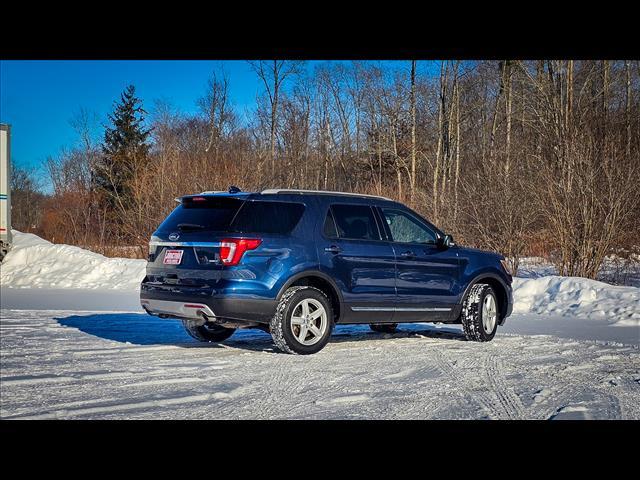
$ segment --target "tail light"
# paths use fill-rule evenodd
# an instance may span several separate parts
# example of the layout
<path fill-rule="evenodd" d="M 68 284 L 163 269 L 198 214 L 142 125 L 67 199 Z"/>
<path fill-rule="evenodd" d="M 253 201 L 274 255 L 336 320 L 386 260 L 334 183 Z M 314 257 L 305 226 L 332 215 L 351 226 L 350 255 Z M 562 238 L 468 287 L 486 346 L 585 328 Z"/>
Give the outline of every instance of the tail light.
<path fill-rule="evenodd" d="M 221 241 L 220 252 L 220 258 L 223 264 L 229 266 L 233 266 L 238 265 L 244 253 L 249 250 L 254 250 L 261 244 L 262 240 L 260 239 L 250 239 L 241 238 L 237 239 L 224 239 Z"/>

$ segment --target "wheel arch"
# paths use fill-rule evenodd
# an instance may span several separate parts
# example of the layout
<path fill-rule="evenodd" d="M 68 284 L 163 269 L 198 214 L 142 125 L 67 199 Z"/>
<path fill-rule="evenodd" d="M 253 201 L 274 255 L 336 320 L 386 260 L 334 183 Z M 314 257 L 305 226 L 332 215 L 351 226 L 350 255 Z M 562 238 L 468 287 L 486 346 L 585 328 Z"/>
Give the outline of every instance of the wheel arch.
<path fill-rule="evenodd" d="M 317 288 L 325 293 L 330 300 L 334 315 L 334 321 L 337 322 L 341 315 L 342 296 L 340 290 L 331 277 L 317 270 L 300 272 L 288 279 L 278 292 L 277 298 L 278 302 L 287 289 L 294 286 L 307 285 Z"/>
<path fill-rule="evenodd" d="M 472 286 L 478 283 L 485 283 L 491 286 L 496 294 L 499 308 L 499 325 L 503 324 L 506 318 L 507 314 L 509 298 L 507 285 L 504 281 L 498 274 L 490 272 L 485 272 L 474 277 L 467 286 L 461 298 L 461 303 L 466 298 Z"/>

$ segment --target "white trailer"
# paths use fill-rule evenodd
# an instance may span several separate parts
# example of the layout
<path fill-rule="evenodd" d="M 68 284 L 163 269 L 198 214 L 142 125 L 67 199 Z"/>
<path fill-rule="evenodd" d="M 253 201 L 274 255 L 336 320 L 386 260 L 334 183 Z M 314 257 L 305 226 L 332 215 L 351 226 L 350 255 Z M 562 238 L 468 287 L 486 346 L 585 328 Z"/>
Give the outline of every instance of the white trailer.
<path fill-rule="evenodd" d="M 0 124 L 0 262 L 9 250 L 12 244 L 11 227 L 11 202 L 10 179 L 10 125 L 4 124 Z"/>

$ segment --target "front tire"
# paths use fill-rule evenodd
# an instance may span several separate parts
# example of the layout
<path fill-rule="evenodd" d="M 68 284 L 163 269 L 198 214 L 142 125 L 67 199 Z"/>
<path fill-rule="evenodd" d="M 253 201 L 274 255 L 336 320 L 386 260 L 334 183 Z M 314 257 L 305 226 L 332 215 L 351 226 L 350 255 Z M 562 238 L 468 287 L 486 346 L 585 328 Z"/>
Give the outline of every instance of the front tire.
<path fill-rule="evenodd" d="M 398 324 L 396 323 L 386 323 L 384 324 L 371 324 L 369 325 L 371 329 L 375 332 L 382 333 L 396 333 Z"/>
<path fill-rule="evenodd" d="M 463 329 L 467 340 L 482 342 L 491 341 L 495 335 L 497 328 L 499 316 L 497 297 L 493 289 L 487 284 L 475 284 L 471 288 L 467 296 L 464 301 L 461 316 Z"/>
<path fill-rule="evenodd" d="M 187 320 L 183 320 L 183 325 L 186 331 L 189 335 L 197 340 L 204 342 L 221 342 L 229 338 L 235 332 L 236 328 L 228 328 L 213 324 L 214 323 L 206 323 L 203 325 L 195 325 L 194 323 Z"/>
<path fill-rule="evenodd" d="M 322 349 L 328 343 L 333 327 L 333 313 L 331 303 L 326 295 L 319 289 L 308 286 L 298 286 L 287 289 L 283 295 L 277 307 L 276 312 L 270 323 L 270 329 L 272 337 L 277 348 L 285 353 L 306 355 L 316 353 Z"/>

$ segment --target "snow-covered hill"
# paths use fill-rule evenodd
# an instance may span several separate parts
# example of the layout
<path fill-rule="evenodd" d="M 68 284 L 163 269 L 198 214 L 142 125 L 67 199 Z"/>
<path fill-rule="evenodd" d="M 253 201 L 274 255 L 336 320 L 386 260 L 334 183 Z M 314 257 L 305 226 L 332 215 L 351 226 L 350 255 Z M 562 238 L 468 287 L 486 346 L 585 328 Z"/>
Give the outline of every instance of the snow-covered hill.
<path fill-rule="evenodd" d="M 78 247 L 51 243 L 35 235 L 13 230 L 14 246 L 0 266 L 0 283 L 1 287 L 16 288 L 78 289 L 137 290 L 145 273 L 146 261 L 138 259 L 110 258 Z"/>
<path fill-rule="evenodd" d="M 600 319 L 610 324 L 615 324 L 640 327 L 640 289 L 635 287 L 614 286 L 609 284 L 588 279 L 576 277 L 545 276 L 531 279 L 515 278 L 513 283 L 514 305 L 513 313 L 531 313 L 582 318 Z"/>

